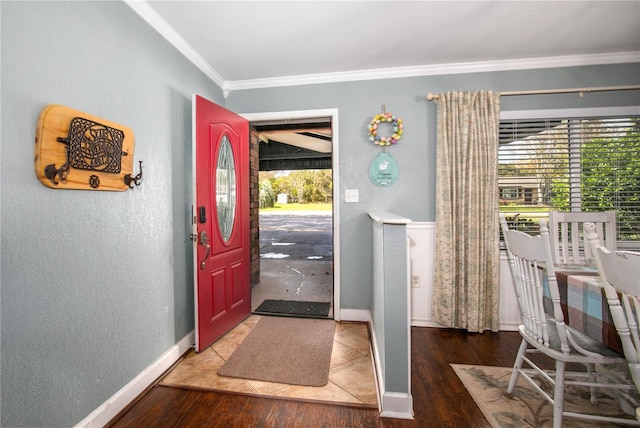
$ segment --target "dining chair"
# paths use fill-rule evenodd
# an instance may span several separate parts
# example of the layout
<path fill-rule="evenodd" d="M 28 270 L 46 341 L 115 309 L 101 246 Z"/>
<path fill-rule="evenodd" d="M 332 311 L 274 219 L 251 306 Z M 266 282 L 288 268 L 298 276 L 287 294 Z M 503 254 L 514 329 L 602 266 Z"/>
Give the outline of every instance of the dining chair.
<path fill-rule="evenodd" d="M 627 251 L 610 251 L 602 245 L 598 237 L 596 225 L 592 223 L 584 223 L 584 233 L 592 251 L 614 324 L 620 338 L 624 355 L 627 361 L 630 373 L 637 389 L 640 389 L 640 339 L 638 330 L 640 309 L 640 253 Z"/>
<path fill-rule="evenodd" d="M 617 251 L 617 220 L 616 211 L 594 212 L 568 212 L 550 211 L 549 218 L 550 239 L 553 252 L 553 260 L 556 265 L 590 265 L 593 261 L 591 251 L 583 235 L 583 224 L 588 222 L 595 223 L 598 235 L 605 247 L 612 251 Z"/>
<path fill-rule="evenodd" d="M 560 428 L 564 416 L 590 420 L 629 424 L 638 424 L 638 420 L 564 411 L 564 392 L 567 385 L 589 388 L 592 402 L 597 402 L 597 388 L 611 388 L 631 391 L 635 388 L 626 377 L 614 368 L 625 364 L 624 357 L 600 343 L 567 325 L 560 303 L 560 297 L 552 258 L 547 221 L 540 219 L 540 236 L 534 236 L 508 228 L 505 215 L 500 213 L 500 221 L 522 320 L 519 331 L 523 338 L 517 354 L 507 392 L 512 394 L 520 375 L 553 406 L 553 428 Z M 555 370 L 545 370 L 530 358 L 529 354 L 541 354 L 551 359 Z M 553 386 L 553 393 L 547 392 L 539 385 L 540 381 L 547 382 Z M 571 365 L 571 371 L 567 370 L 568 363 L 579 363 L 578 367 L 584 366 L 584 370 L 575 370 L 575 366 Z M 545 310 L 545 293 L 551 299 Z"/>

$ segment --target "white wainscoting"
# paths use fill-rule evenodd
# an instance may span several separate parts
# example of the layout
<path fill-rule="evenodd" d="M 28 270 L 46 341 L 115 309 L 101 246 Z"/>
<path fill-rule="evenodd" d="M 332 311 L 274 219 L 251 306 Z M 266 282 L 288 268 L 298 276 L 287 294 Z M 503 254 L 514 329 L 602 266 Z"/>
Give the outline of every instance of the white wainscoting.
<path fill-rule="evenodd" d="M 432 307 L 433 278 L 435 254 L 435 222 L 414 222 L 407 225 L 407 231 L 410 241 L 410 273 L 412 280 L 417 275 L 419 279 L 419 287 L 411 286 L 411 326 L 441 327 L 441 325 L 432 321 Z M 500 330 L 515 331 L 520 323 L 520 316 L 511 276 L 509 269 L 508 260 L 505 252 L 501 250 L 500 261 Z"/>

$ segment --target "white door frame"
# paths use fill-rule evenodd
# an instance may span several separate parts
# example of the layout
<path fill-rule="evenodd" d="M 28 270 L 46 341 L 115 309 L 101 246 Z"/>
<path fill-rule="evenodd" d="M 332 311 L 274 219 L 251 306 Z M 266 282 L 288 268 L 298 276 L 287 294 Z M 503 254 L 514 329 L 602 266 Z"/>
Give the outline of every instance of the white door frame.
<path fill-rule="evenodd" d="M 333 215 L 333 302 L 334 308 L 333 312 L 335 321 L 340 321 L 340 249 L 339 245 L 340 241 L 339 212 L 340 205 L 339 164 L 339 140 L 338 109 L 321 109 L 317 110 L 288 111 L 274 112 L 238 114 L 247 119 L 250 123 L 259 121 L 297 119 L 308 119 L 322 117 L 331 117 L 332 131 L 332 165 L 333 187 L 333 199 L 332 203 Z"/>

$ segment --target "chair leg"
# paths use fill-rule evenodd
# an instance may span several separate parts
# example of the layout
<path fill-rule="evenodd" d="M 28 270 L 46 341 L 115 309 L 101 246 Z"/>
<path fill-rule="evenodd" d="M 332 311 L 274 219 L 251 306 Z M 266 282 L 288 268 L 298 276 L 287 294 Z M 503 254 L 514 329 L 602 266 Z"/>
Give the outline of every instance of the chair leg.
<path fill-rule="evenodd" d="M 526 352 L 527 347 L 527 343 L 525 339 L 523 339 L 517 354 L 507 392 L 512 393 L 517 381 L 519 374 L 519 370 L 521 369 L 523 362 L 523 358 Z"/>
<path fill-rule="evenodd" d="M 554 408 L 553 417 L 553 428 L 561 428 L 562 423 L 563 411 L 564 394 L 565 382 L 565 369 L 566 363 L 562 361 L 556 361 L 556 371 L 554 392 L 553 401 Z"/>
<path fill-rule="evenodd" d="M 590 363 L 586 365 L 588 370 L 589 376 L 589 381 L 595 383 L 597 380 L 595 372 L 596 368 L 595 369 L 595 365 L 596 364 Z M 595 386 L 591 386 L 593 387 L 590 387 L 590 400 L 592 404 L 596 404 L 597 402 L 597 389 Z"/>

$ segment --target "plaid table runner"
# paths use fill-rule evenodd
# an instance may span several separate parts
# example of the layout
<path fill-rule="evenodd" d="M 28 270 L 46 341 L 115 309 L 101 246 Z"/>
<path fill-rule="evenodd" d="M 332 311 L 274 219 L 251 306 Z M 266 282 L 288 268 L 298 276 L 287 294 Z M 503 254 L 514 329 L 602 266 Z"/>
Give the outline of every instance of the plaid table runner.
<path fill-rule="evenodd" d="M 556 270 L 556 275 L 560 296 L 561 307 L 567 324 L 590 337 L 599 341 L 610 348 L 622 354 L 622 348 L 619 336 L 615 328 L 597 271 L 593 267 L 573 270 Z M 545 309 L 551 308 L 550 295 L 546 286 L 544 291 Z"/>

